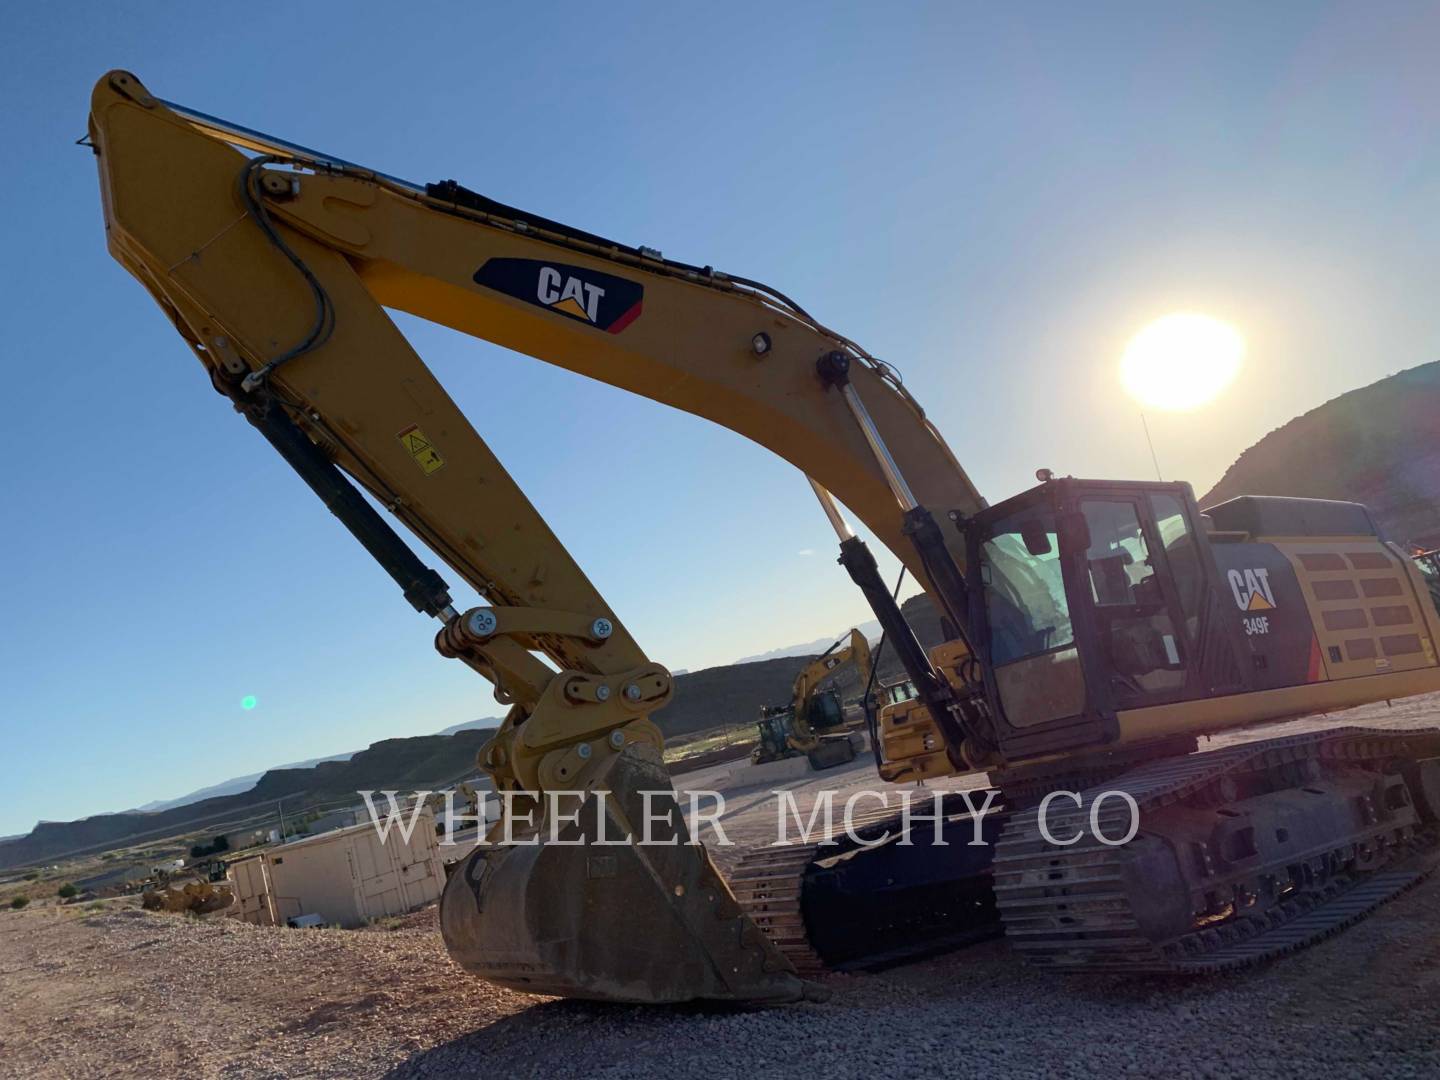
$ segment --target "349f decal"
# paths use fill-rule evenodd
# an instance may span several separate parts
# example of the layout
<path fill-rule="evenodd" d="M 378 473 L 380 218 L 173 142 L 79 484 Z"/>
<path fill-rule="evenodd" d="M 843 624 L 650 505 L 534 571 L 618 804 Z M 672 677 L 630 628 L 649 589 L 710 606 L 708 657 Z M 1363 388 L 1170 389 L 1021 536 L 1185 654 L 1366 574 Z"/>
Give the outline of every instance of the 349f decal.
<path fill-rule="evenodd" d="M 641 313 L 644 288 L 640 283 L 586 268 L 537 260 L 509 258 L 491 258 L 473 275 L 477 284 L 616 335 L 637 319 Z"/>
<path fill-rule="evenodd" d="M 1237 607 L 1246 614 L 1242 621 L 1246 635 L 1268 635 L 1270 631 L 1270 616 L 1249 614 L 1258 611 L 1273 611 L 1277 606 L 1269 579 L 1268 568 L 1236 568 L 1228 570 L 1227 577 Z"/>

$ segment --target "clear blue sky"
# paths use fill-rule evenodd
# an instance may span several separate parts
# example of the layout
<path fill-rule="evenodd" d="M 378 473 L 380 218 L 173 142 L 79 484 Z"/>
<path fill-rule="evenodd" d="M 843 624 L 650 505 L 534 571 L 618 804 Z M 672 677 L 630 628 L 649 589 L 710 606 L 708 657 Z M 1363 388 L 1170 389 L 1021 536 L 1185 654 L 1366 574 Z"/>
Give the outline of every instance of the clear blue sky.
<path fill-rule="evenodd" d="M 0 835 L 49 819 L 124 808 L 288 760 L 346 750 L 498 712 L 479 677 L 432 652 L 433 625 L 415 613 L 270 450 L 218 399 L 161 312 L 104 251 L 94 165 L 80 148 L 91 83 L 111 66 L 135 70 L 159 95 L 422 182 L 450 177 L 502 200 L 667 254 L 768 280 L 900 368 L 986 494 L 996 499 L 1029 485 L 1037 465 L 1082 475 L 1145 476 L 1150 468 L 1134 405 L 1121 397 L 1115 370 L 1125 341 L 1147 320 L 1175 309 L 1201 310 L 1237 324 L 1251 345 L 1242 377 L 1219 402 L 1194 414 L 1150 417 L 1162 468 L 1204 491 L 1241 449 L 1297 413 L 1390 372 L 1435 358 L 1440 206 L 1440 9 L 1402 4 L 1074 5 L 365 5 L 11 5 L 3 54 L 4 428 L 10 453 L 3 550 L 5 706 L 0 721 Z M 834 539 L 796 471 L 717 427 L 409 319 L 402 325 L 655 659 L 691 669 L 836 631 L 868 614 L 830 555 Z M 592 470 L 592 445 L 610 445 L 606 476 L 665 490 L 644 530 L 613 515 L 613 493 Z"/>

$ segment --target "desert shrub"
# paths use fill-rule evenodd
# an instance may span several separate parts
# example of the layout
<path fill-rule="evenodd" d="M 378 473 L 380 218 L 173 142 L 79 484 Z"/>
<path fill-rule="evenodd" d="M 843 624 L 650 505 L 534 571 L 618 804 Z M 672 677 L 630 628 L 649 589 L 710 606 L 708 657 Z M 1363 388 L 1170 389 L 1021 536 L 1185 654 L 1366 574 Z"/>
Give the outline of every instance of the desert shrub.
<path fill-rule="evenodd" d="M 29 897 L 22 895 L 18 895 L 13 898 L 10 903 L 11 908 L 15 910 L 21 909 L 27 906 L 29 902 Z"/>
<path fill-rule="evenodd" d="M 63 899 L 68 899 L 76 896 L 79 891 L 75 885 L 71 883 L 66 883 L 57 890 L 57 895 Z"/>
<path fill-rule="evenodd" d="M 222 834 L 216 836 L 209 845 L 196 843 L 190 849 L 191 858 L 201 858 L 207 855 L 218 854 L 228 850 L 229 846 L 227 838 Z"/>
<path fill-rule="evenodd" d="M 38 879 L 39 875 L 39 871 L 32 871 L 23 875 L 23 880 L 32 881 Z"/>

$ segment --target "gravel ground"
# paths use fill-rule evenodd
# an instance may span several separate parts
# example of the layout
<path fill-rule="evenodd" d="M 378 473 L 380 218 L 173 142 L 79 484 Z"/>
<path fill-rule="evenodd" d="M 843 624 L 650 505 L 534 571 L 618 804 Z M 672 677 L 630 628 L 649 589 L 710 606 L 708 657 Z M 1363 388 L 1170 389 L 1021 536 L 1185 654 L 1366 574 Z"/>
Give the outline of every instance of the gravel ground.
<path fill-rule="evenodd" d="M 0 1076 L 232 1077 L 335 1076 L 442 1077 L 455 1075 L 736 1077 L 912 1075 L 1076 1077 L 1127 1073 L 1184 1077 L 1440 1076 L 1440 882 L 1437 877 L 1406 894 L 1357 927 L 1303 953 L 1252 972 L 1212 980 L 1055 976 L 1025 969 L 999 941 L 880 974 L 828 977 L 829 1001 L 767 1010 L 622 1007 L 548 1000 L 494 988 L 460 973 L 443 953 L 432 908 L 388 930 L 301 932 L 146 913 L 126 907 L 95 913 L 58 908 L 0 913 Z M 774 808 L 762 792 L 730 792 L 732 835 L 753 843 L 773 829 Z M 1415 727 L 1440 713 L 1440 700 L 1421 700 L 1326 718 L 1327 722 Z M 868 782 L 863 763 L 796 787 L 802 798 L 824 786 L 856 788 Z"/>

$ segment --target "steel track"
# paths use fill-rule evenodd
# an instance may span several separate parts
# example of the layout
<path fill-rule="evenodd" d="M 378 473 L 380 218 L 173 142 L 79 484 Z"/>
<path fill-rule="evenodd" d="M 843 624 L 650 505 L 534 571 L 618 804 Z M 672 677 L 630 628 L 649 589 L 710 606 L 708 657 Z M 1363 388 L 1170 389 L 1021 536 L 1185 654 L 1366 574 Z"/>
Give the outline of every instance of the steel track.
<path fill-rule="evenodd" d="M 1313 884 L 1292 890 L 1278 905 L 1252 916 L 1238 910 L 1230 917 L 1160 942 L 1146 939 L 1134 905 L 1145 902 L 1127 890 L 1121 867 L 1127 850 L 1090 840 L 1070 847 L 1053 846 L 1038 834 L 1038 809 L 1013 814 L 997 846 L 994 867 L 997 900 L 1007 937 L 1029 964 L 1068 971 L 1215 973 L 1247 966 L 1299 949 L 1350 925 L 1430 874 L 1436 845 L 1433 831 L 1393 840 L 1382 822 L 1363 840 L 1374 848 L 1370 866 L 1363 871 L 1347 870 L 1319 874 Z M 1104 791 L 1128 791 L 1143 814 L 1184 800 L 1211 795 L 1227 782 L 1259 771 L 1303 767 L 1308 763 L 1361 763 L 1413 757 L 1417 747 L 1432 753 L 1440 746 L 1440 731 L 1396 732 L 1348 728 L 1246 744 L 1145 766 L 1081 793 L 1081 805 L 1057 804 L 1047 816 L 1052 835 L 1068 836 L 1088 827 L 1092 801 Z M 1123 835 L 1130 813 L 1118 798 L 1098 815 L 1106 835 Z M 1259 867 L 1255 873 L 1280 872 L 1282 867 Z"/>
<path fill-rule="evenodd" d="M 1029 964 L 1067 971 L 1213 974 L 1253 965 L 1305 947 L 1351 925 L 1433 873 L 1440 847 L 1433 828 L 1396 844 L 1378 840 L 1380 854 L 1365 871 L 1334 872 L 1293 893 L 1258 917 L 1242 914 L 1158 943 L 1144 938 L 1119 872 L 1125 849 L 1090 841 L 1063 848 L 1050 845 L 1038 833 L 1038 807 L 1010 814 L 995 850 L 994 885 L 1005 936 Z M 1226 781 L 1259 770 L 1303 768 L 1307 762 L 1357 763 L 1440 754 L 1440 729 L 1405 731 L 1343 728 L 1258 742 L 1152 762 L 1081 792 L 1081 806 L 1060 802 L 1047 815 L 1053 835 L 1066 835 L 1089 823 L 1090 803 L 1104 791 L 1126 790 L 1143 813 L 1224 790 Z M 802 906 L 806 875 L 814 863 L 844 849 L 825 842 L 842 834 L 837 826 L 814 844 L 760 849 L 744 857 L 729 880 L 738 902 L 802 976 L 814 977 L 828 968 L 811 943 Z M 998 927 L 957 927 L 954 934 L 873 957 L 873 967 L 955 947 L 992 934 Z M 855 818 L 855 831 L 867 840 L 899 827 L 903 814 L 882 809 Z M 1116 799 L 1098 817 L 1107 836 L 1124 832 L 1130 811 Z"/>

